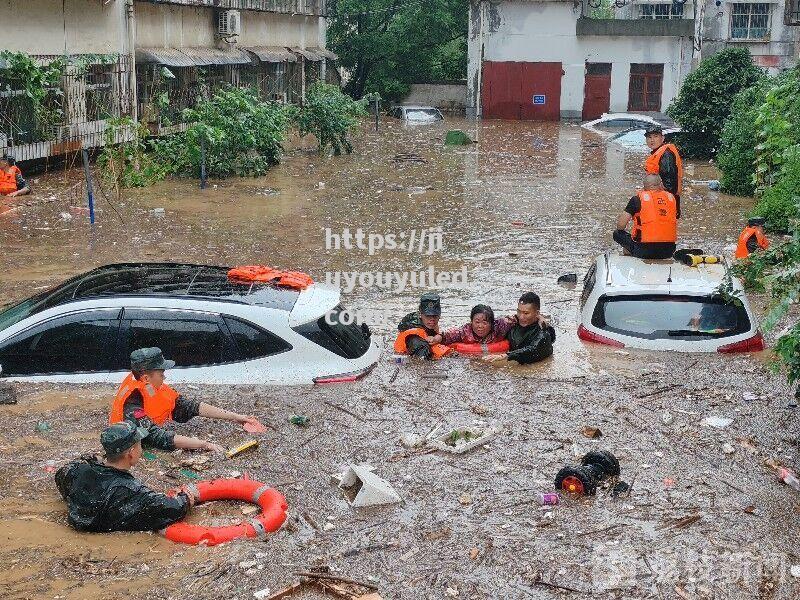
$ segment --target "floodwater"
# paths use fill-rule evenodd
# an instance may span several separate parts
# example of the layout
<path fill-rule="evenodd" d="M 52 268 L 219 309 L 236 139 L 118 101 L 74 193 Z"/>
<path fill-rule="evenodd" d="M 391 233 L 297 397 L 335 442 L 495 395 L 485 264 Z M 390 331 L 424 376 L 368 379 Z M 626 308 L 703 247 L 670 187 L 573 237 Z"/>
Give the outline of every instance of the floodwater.
<path fill-rule="evenodd" d="M 425 287 L 369 284 L 379 273 L 415 274 L 420 271 L 457 272 L 467 284 L 440 289 L 444 306 L 443 327 L 464 323 L 473 304 L 489 303 L 498 315 L 513 313 L 520 293 L 533 289 L 543 298 L 543 313 L 552 317 L 560 336 L 556 359 L 539 368 L 518 370 L 521 375 L 544 370 L 570 376 L 582 374 L 593 367 L 593 354 L 578 341 L 575 321 L 577 292 L 559 287 L 555 279 L 568 272 L 582 277 L 593 257 L 614 245 L 609 238 L 615 219 L 642 180 L 643 154 L 606 146 L 602 138 L 574 124 L 447 120 L 444 124 L 410 126 L 391 119 L 382 121 L 379 131 L 366 127 L 352 156 L 324 158 L 300 144 L 265 177 L 214 182 L 207 190 L 198 190 L 197 181 L 171 180 L 146 189 L 125 191 L 122 200 L 98 195 L 96 226 L 89 227 L 80 170 L 52 173 L 35 183 L 36 195 L 28 197 L 30 204 L 0 215 L 0 241 L 4 249 L 0 298 L 16 299 L 101 263 L 132 261 L 183 261 L 210 264 L 266 264 L 309 272 L 316 279 L 347 283 L 346 275 L 363 278 L 342 296 L 346 307 L 363 312 L 378 334 L 390 334 L 399 318 L 413 308 Z M 731 254 L 749 200 L 721 195 L 689 181 L 711 179 L 707 164 L 688 165 L 680 232 L 683 245 Z M 430 236 L 422 253 L 397 250 L 336 247 L 335 235 L 362 233 L 417 237 L 438 227 L 442 231 L 436 251 L 430 254 Z M 478 143 L 461 147 L 444 147 L 445 132 L 460 127 Z"/>
<path fill-rule="evenodd" d="M 795 598 L 796 587 L 788 570 L 800 554 L 796 493 L 778 482 L 765 460 L 796 464 L 796 416 L 783 408 L 789 391 L 784 380 L 751 356 L 685 355 L 619 351 L 583 345 L 575 335 L 578 289 L 557 286 L 558 275 L 585 272 L 592 257 L 611 247 L 610 230 L 641 178 L 642 155 L 610 148 L 575 124 L 446 121 L 443 125 L 412 127 L 384 120 L 379 131 L 363 130 L 351 156 L 327 158 L 297 146 L 266 177 L 218 182 L 200 192 L 195 181 L 170 181 L 97 202 L 97 224 L 89 226 L 77 169 L 34 177 L 36 193 L 0 216 L 0 299 L 11 302 L 99 264 L 128 261 L 185 261 L 214 264 L 267 264 L 306 271 L 319 281 L 343 272 L 467 271 L 467 285 L 442 289 L 445 327 L 463 324 L 473 303 L 490 303 L 499 314 L 511 313 L 521 292 L 537 291 L 558 332 L 553 359 L 528 367 L 497 367 L 457 357 L 434 364 L 394 365 L 388 351 L 371 375 L 354 385 L 282 388 L 183 386 L 181 393 L 258 417 L 271 426 L 257 449 L 230 460 L 163 453 L 136 466 L 136 474 L 157 490 L 190 482 L 174 475 L 189 461 L 204 480 L 246 472 L 284 492 L 291 508 L 287 526 L 264 543 L 244 541 L 213 548 L 184 548 L 151 534 L 85 535 L 69 530 L 47 466 L 96 449 L 112 390 L 105 386 L 20 386 L 20 403 L 0 410 L 0 598 L 252 598 L 255 590 L 279 590 L 297 579 L 294 573 L 322 563 L 341 575 L 377 584 L 383 598 L 551 598 L 560 592 L 536 583 L 537 579 L 604 598 Z M 731 198 L 688 184 L 682 202 L 681 236 L 685 245 L 730 254 L 750 199 Z M 555 507 L 538 507 L 536 493 L 551 491 L 556 471 L 596 448 L 614 451 L 633 493 L 617 500 L 604 489 L 596 498 L 566 499 Z M 329 480 L 348 463 L 369 463 L 398 489 L 403 505 L 353 510 Z M 461 456 L 403 449 L 400 435 L 490 423 L 503 429 L 495 442 Z M 421 289 L 387 290 L 359 285 L 343 295 L 346 306 L 372 312 L 375 332 L 388 338 L 400 316 L 414 308 Z M 432 253 L 326 248 L 326 233 L 410 234 L 442 227 L 442 248 Z M 233 448 L 248 437 L 232 425 L 194 418 L 180 430 Z M 214 525 L 241 516 L 238 504 L 212 503 L 193 511 L 192 520 Z M 443 135 L 450 128 L 462 128 L 478 143 L 446 149 Z M 715 178 L 708 164 L 688 165 L 687 180 Z M 735 422 L 721 431 L 701 424 L 703 417 L 730 416 Z M 309 428 L 298 428 L 287 421 L 292 413 L 310 416 Z M 586 439 L 580 432 L 586 424 L 602 429 L 600 439 Z M 50 431 L 36 431 L 39 421 L 50 423 Z M 447 378 L 425 378 L 433 368 Z"/>

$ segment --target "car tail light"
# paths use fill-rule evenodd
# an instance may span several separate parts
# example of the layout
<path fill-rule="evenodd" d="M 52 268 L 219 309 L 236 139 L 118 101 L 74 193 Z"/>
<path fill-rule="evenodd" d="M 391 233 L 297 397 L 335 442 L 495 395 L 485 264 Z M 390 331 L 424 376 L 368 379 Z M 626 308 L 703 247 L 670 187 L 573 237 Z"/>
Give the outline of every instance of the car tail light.
<path fill-rule="evenodd" d="M 358 381 L 370 373 L 375 366 L 375 363 L 369 367 L 361 371 L 321 377 L 315 378 L 313 380 L 315 384 L 324 384 L 345 383 Z"/>
<path fill-rule="evenodd" d="M 578 336 L 581 340 L 607 345 L 619 348 L 624 348 L 624 343 L 606 337 L 588 330 L 581 324 L 578 329 Z"/>
<path fill-rule="evenodd" d="M 760 331 L 753 336 L 745 340 L 721 346 L 717 349 L 717 352 L 722 353 L 755 352 L 764 350 L 765 346 L 763 336 Z"/>

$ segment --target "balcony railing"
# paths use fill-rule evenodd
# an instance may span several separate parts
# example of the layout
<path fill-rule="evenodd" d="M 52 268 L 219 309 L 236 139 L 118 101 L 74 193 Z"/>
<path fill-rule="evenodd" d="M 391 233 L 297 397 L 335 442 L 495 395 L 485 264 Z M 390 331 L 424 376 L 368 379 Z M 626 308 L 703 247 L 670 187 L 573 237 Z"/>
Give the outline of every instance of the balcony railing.
<path fill-rule="evenodd" d="M 582 14 L 577 22 L 576 35 L 613 36 L 672 37 L 687 37 L 694 35 L 694 11 L 692 2 L 675 2 L 660 0 L 584 0 Z"/>

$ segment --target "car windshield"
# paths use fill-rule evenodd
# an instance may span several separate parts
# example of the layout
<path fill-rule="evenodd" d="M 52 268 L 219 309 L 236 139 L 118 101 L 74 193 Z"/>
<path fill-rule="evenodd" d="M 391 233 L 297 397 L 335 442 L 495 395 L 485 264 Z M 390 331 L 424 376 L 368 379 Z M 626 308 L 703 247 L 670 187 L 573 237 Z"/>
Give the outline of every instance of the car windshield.
<path fill-rule="evenodd" d="M 626 131 L 613 135 L 609 140 L 628 148 L 646 148 L 645 130 L 638 130 Z"/>
<path fill-rule="evenodd" d="M 35 314 L 57 305 L 73 296 L 81 278 L 79 277 L 68 281 L 63 284 L 34 296 L 19 303 L 11 306 L 0 312 L 0 331 L 4 330 Z"/>
<path fill-rule="evenodd" d="M 429 121 L 438 120 L 442 118 L 438 110 L 433 108 L 422 108 L 418 109 L 406 109 L 406 120 L 413 121 Z"/>
<path fill-rule="evenodd" d="M 592 324 L 596 327 L 615 333 L 648 339 L 685 339 L 689 341 L 733 336 L 749 331 L 751 325 L 745 307 L 737 301 L 727 303 L 719 296 L 709 296 L 638 295 L 634 296 L 602 296 L 592 316 Z"/>

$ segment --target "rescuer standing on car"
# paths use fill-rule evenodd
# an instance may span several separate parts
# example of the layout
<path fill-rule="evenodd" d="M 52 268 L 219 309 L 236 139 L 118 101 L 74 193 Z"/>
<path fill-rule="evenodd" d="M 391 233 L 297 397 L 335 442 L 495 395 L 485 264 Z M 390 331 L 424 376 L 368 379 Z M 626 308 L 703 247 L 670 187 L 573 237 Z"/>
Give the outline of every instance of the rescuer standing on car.
<path fill-rule="evenodd" d="M 680 199 L 682 191 L 683 167 L 680 155 L 675 145 L 671 143 L 666 143 L 662 127 L 658 125 L 652 125 L 645 130 L 646 143 L 651 152 L 644 165 L 646 173 L 660 175 L 664 189 L 675 197 L 677 208 L 677 218 L 681 217 L 681 210 Z"/>
<path fill-rule="evenodd" d="M 142 348 L 131 353 L 131 372 L 120 385 L 112 405 L 109 423 L 116 423 L 126 420 L 149 431 L 143 440 L 144 446 L 170 451 L 177 448 L 224 452 L 223 446 L 195 438 L 178 435 L 161 427 L 168 421 L 183 423 L 196 416 L 230 421 L 260 429 L 264 428 L 254 416 L 241 415 L 201 402 L 187 399 L 164 383 L 166 370 L 176 366 L 174 361 L 164 359 L 162 352 L 159 348 Z"/>

